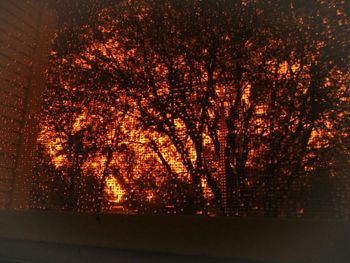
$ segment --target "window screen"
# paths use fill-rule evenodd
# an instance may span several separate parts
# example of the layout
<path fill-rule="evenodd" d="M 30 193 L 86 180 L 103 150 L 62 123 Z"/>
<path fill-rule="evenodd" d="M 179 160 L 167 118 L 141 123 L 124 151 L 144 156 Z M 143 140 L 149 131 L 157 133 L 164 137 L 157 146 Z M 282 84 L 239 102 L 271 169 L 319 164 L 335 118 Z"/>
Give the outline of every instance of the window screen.
<path fill-rule="evenodd" d="M 25 1 L 11 1 L 1 4 L 0 19 L 0 87 L 1 91 L 0 128 L 1 204 L 3 208 L 24 207 L 32 209 L 97 213 L 155 214 L 186 214 L 211 216 L 349 218 L 350 213 L 349 140 L 349 89 L 350 73 L 349 4 L 345 1 L 282 1 L 252 0 L 116 1 L 99 0 L 77 1 L 60 0 L 24 7 Z"/>

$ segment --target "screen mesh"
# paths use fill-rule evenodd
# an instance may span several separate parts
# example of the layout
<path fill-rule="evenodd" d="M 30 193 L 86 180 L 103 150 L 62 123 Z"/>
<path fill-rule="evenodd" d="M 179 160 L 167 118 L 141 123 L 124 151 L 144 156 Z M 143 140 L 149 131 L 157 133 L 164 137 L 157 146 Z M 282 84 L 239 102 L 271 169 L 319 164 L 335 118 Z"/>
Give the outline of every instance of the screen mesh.
<path fill-rule="evenodd" d="M 38 20 L 33 15 L 18 23 L 21 1 L 2 4 L 1 19 L 18 28 L 19 32 L 1 26 L 0 75 L 1 87 L 0 146 L 2 207 L 20 195 L 24 207 L 61 211 L 109 213 L 194 214 L 217 216 L 345 218 L 350 216 L 349 139 L 349 88 L 350 73 L 349 4 L 344 1 L 310 1 L 302 4 L 298 1 L 268 1 L 262 0 L 232 1 L 106 1 L 60 1 L 31 5 L 33 12 L 48 12 L 55 9 L 58 21 L 49 56 L 49 64 L 46 68 L 42 46 L 47 47 L 54 24 L 48 26 L 47 20 Z M 36 33 L 30 34 L 25 21 L 33 21 L 31 27 Z M 27 163 L 27 168 L 16 170 L 20 163 Z M 22 84 L 18 83 L 26 73 L 28 79 Z M 24 188 L 30 188 L 30 194 L 22 193 Z M 26 35 L 38 38 L 25 40 Z M 47 28 L 44 33 L 35 28 Z M 46 82 L 45 89 L 37 88 Z"/>

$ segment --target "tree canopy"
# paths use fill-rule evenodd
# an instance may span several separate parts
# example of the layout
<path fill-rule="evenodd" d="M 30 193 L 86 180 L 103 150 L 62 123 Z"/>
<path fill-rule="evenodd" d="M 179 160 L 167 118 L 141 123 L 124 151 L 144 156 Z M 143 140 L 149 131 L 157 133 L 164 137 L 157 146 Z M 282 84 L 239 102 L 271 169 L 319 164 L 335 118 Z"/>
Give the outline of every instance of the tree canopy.
<path fill-rule="evenodd" d="M 46 158 L 40 158 L 41 165 L 52 168 L 38 173 L 62 182 L 61 209 L 83 211 L 99 211 L 110 208 L 115 201 L 129 212 L 154 213 L 177 213 L 252 216 L 301 216 L 310 210 L 309 200 L 315 191 L 315 180 L 347 179 L 346 170 L 349 166 L 349 69 L 350 49 L 349 4 L 345 1 L 285 1 L 253 0 L 239 1 L 213 0 L 86 1 L 76 9 L 72 1 L 56 1 L 57 12 L 62 15 L 59 29 L 54 39 L 39 140 Z M 58 187 L 48 187 L 46 181 L 39 179 L 41 187 L 51 192 Z M 116 186 L 120 189 L 118 198 L 112 191 Z M 56 201 L 47 197 L 46 207 Z M 343 209 L 340 214 L 349 213 Z"/>

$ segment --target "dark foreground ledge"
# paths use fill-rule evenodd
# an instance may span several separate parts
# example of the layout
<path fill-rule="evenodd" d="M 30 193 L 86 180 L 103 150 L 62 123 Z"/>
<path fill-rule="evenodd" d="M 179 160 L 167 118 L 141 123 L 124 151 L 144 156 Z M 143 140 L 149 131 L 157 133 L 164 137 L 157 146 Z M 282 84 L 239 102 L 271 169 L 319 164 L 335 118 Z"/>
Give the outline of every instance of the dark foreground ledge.
<path fill-rule="evenodd" d="M 134 262 L 282 262 L 311 262 L 350 262 L 350 221 L 345 221 L 247 219 L 180 216 L 149 216 L 103 215 L 98 221 L 94 215 L 44 212 L 0 212 L 0 262 Z"/>

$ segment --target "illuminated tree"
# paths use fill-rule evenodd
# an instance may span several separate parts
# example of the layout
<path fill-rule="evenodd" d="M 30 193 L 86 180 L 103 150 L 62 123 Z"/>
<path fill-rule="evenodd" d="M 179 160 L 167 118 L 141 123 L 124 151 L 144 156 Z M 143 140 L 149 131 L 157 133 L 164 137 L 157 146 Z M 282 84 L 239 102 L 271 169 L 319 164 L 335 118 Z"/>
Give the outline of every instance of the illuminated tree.
<path fill-rule="evenodd" d="M 348 167 L 349 105 L 349 50 L 348 4 L 344 2 L 320 1 L 313 0 L 303 4 L 298 1 L 197 1 L 155 1 L 86 1 L 82 9 L 68 8 L 80 19 L 63 22 L 56 38 L 51 62 L 55 71 L 49 74 L 50 90 L 54 95 L 47 96 L 43 134 L 51 134 L 44 144 L 62 136 L 61 155 L 67 157 L 63 165 L 71 182 L 88 172 L 84 164 L 104 163 L 98 197 L 93 197 L 100 201 L 107 176 L 113 176 L 123 189 L 126 198 L 125 205 L 140 212 L 165 212 L 167 207 L 175 207 L 174 212 L 205 213 L 232 215 L 298 216 L 305 207 L 305 195 L 312 187 L 313 179 L 322 173 L 344 176 L 344 167 Z M 78 190 L 73 187 L 70 191 L 70 201 Z M 70 4 L 60 1 L 59 7 Z M 108 142 L 112 133 L 115 141 Z"/>

